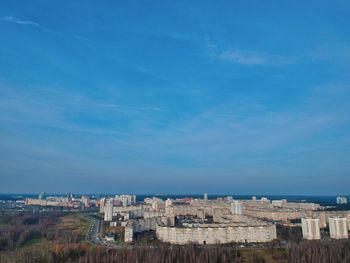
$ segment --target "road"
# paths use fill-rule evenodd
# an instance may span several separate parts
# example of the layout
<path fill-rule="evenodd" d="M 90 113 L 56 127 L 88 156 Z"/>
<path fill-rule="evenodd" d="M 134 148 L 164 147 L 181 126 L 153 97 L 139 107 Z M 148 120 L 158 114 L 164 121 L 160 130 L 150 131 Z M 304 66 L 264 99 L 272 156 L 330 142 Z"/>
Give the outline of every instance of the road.
<path fill-rule="evenodd" d="M 90 228 L 88 230 L 85 238 L 88 243 L 96 245 L 105 245 L 106 242 L 101 239 L 100 234 L 101 229 L 102 221 L 95 216 L 90 214 L 83 214 L 83 216 L 91 222 Z"/>

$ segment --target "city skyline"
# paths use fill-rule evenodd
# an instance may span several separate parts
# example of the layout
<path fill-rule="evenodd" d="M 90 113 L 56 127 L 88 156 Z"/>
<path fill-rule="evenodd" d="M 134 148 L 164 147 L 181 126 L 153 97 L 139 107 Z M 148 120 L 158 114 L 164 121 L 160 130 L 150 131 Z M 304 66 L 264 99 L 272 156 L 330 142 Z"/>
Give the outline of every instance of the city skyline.
<path fill-rule="evenodd" d="M 102 4 L 91 1 L 29 1 L 17 2 L 6 0 L 0 3 L 0 178 L 0 193 L 78 193 L 143 193 L 186 194 L 190 193 L 264 195 L 349 195 L 350 175 L 350 43 L 350 4 L 346 1 L 311 1 L 307 3 L 246 1 L 202 2 L 200 7 L 187 1 L 157 1 L 150 3 L 135 1 Z"/>

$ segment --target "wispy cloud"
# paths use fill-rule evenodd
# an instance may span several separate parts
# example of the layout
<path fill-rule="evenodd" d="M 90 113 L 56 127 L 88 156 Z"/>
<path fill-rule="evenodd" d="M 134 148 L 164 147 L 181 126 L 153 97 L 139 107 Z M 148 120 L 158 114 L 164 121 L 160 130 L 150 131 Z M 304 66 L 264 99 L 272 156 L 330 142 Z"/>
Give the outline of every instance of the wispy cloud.
<path fill-rule="evenodd" d="M 162 114 L 167 114 L 168 111 L 157 106 L 122 104 L 115 103 L 116 98 L 111 98 L 107 100 L 95 99 L 78 92 L 73 92 L 62 89 L 36 88 L 36 97 L 34 98 L 32 92 L 15 88 L 11 89 L 6 85 L 2 86 L 0 82 L 0 111 L 7 112 L 0 119 L 0 124 L 10 128 L 12 124 L 36 127 L 43 127 L 59 129 L 68 132 L 78 132 L 94 134 L 109 134 L 115 136 L 125 133 L 119 129 L 119 124 L 122 120 L 125 125 L 133 126 L 142 124 L 146 126 L 153 122 L 152 116 Z M 105 122 L 108 127 L 100 128 L 93 125 L 81 125 L 79 118 L 89 118 L 93 122 Z M 138 130 L 141 127 L 137 126 Z"/>
<path fill-rule="evenodd" d="M 105 108 L 114 108 L 122 110 L 140 111 L 161 111 L 162 109 L 158 107 L 146 107 L 128 106 L 120 105 L 112 103 L 105 103 L 101 104 L 96 104 L 96 107 Z"/>
<path fill-rule="evenodd" d="M 230 49 L 217 53 L 216 57 L 221 60 L 238 64 L 245 65 L 279 65 L 290 64 L 294 63 L 293 59 L 284 56 L 276 55 L 253 51 L 236 49 Z M 214 51 L 210 50 L 211 54 Z"/>
<path fill-rule="evenodd" d="M 35 27 L 47 33 L 50 33 L 59 36 L 65 36 L 63 37 L 69 36 L 67 37 L 71 36 L 77 39 L 82 40 L 86 42 L 87 38 L 84 36 L 77 34 L 73 34 L 71 35 L 67 34 L 57 31 L 50 29 L 35 21 L 29 20 L 25 20 L 12 16 L 3 16 L 5 17 L 0 17 L 0 21 L 16 24 L 24 26 L 28 26 Z"/>
<path fill-rule="evenodd" d="M 207 55 L 212 58 L 222 60 L 220 61 L 226 62 L 244 65 L 276 65 L 291 64 L 295 62 L 291 57 L 275 54 L 271 54 L 261 51 L 251 50 L 236 48 L 226 48 L 216 44 L 208 39 L 205 40 L 206 43 Z"/>
<path fill-rule="evenodd" d="M 52 32 L 52 31 L 42 26 L 38 23 L 34 21 L 27 20 L 23 20 L 12 16 L 4 16 L 6 17 L 2 17 L 0 20 L 21 25 L 30 26 L 36 27 L 46 32 Z"/>
<path fill-rule="evenodd" d="M 1 20 L 14 23 L 19 24 L 26 25 L 41 26 L 38 23 L 31 21 L 20 20 L 20 19 L 10 16 L 6 16 L 1 19 Z"/>
<path fill-rule="evenodd" d="M 218 58 L 225 61 L 228 61 L 240 64 L 249 65 L 262 65 L 267 63 L 267 59 L 265 55 L 256 52 L 246 51 L 244 51 L 235 49 L 233 50 L 228 50 L 223 52 L 218 55 Z"/>

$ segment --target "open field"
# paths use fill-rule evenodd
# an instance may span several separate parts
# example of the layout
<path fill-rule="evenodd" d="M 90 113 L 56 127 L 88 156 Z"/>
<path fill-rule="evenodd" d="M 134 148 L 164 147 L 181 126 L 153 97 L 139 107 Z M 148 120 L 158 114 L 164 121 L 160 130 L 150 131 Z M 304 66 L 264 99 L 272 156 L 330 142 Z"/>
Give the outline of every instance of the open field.
<path fill-rule="evenodd" d="M 68 215 L 60 217 L 57 223 L 52 225 L 49 227 L 49 231 L 55 232 L 56 231 L 69 231 L 78 236 L 83 240 L 87 231 L 89 230 L 90 225 L 90 221 L 79 214 L 70 214 L 72 215 Z"/>
<path fill-rule="evenodd" d="M 43 244 L 48 245 L 51 243 L 79 243 L 85 241 L 85 237 L 88 230 L 90 229 L 91 223 L 88 219 L 79 214 L 45 214 L 39 213 L 37 214 L 27 213 L 23 214 L 11 215 L 7 214 L 0 217 L 0 228 L 1 234 L 0 247 L 0 251 L 5 250 L 21 249 L 41 246 Z"/>
<path fill-rule="evenodd" d="M 47 230 L 49 232 L 54 233 L 58 231 L 65 232 L 70 232 L 75 235 L 79 237 L 79 242 L 85 241 L 84 240 L 85 235 L 89 228 L 90 224 L 88 220 L 81 216 L 77 214 L 72 214 L 74 215 L 69 215 L 60 217 L 57 223 L 50 225 Z M 40 247 L 44 246 L 45 247 L 55 242 L 54 240 L 49 240 L 45 238 L 34 238 L 24 243 L 19 249 L 24 249 L 36 247 Z"/>

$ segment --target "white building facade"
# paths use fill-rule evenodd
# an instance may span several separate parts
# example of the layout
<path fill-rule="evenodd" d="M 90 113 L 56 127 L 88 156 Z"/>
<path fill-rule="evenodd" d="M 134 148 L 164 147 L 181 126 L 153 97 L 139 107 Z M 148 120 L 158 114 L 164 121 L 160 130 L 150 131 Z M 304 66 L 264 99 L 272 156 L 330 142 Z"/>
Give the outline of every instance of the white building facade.
<path fill-rule="evenodd" d="M 334 239 L 347 239 L 348 237 L 347 223 L 347 219 L 345 218 L 329 218 L 329 225 L 330 237 Z"/>
<path fill-rule="evenodd" d="M 104 221 L 112 221 L 113 217 L 113 200 L 108 200 L 106 203 L 105 207 L 104 208 Z"/>
<path fill-rule="evenodd" d="M 231 203 L 231 205 L 230 210 L 231 214 L 241 215 L 242 213 L 242 203 L 239 202 L 239 201 L 235 201 Z"/>
<path fill-rule="evenodd" d="M 302 223 L 302 228 L 303 238 L 309 240 L 315 240 L 320 239 L 320 232 L 319 219 L 317 218 L 303 218 L 301 219 Z"/>

